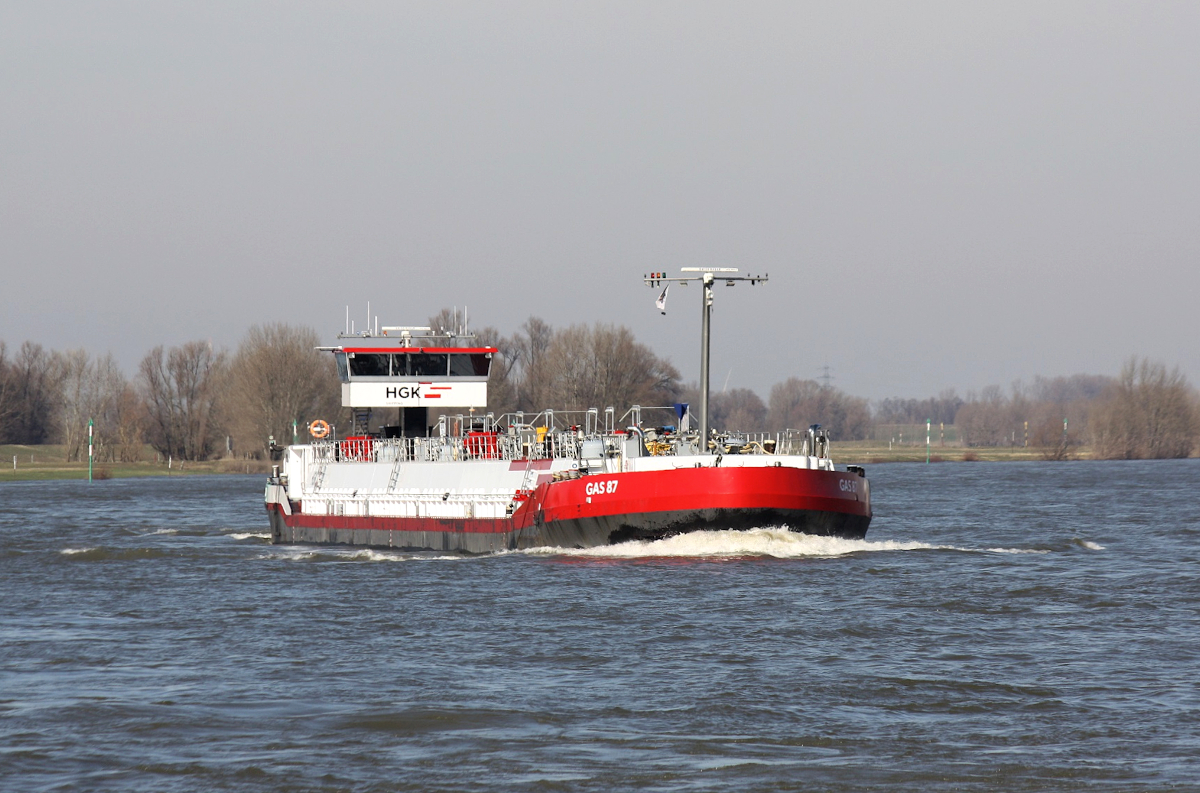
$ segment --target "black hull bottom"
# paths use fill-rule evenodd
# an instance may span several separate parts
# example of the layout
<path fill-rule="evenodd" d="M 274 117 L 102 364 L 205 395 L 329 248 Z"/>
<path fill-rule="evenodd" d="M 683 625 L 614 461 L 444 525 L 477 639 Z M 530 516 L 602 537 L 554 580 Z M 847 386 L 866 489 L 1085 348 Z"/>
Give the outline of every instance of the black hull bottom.
<path fill-rule="evenodd" d="M 703 509 L 678 512 L 663 512 L 620 515 L 560 521 L 543 527 L 544 545 L 573 548 L 589 547 L 619 543 L 633 540 L 650 541 L 694 531 L 744 530 L 768 527 L 782 527 L 799 533 L 855 539 L 864 539 L 870 521 L 869 517 L 833 512 L 764 509 L 758 510 L 736 509 Z"/>
<path fill-rule="evenodd" d="M 540 547 L 588 548 L 635 540 L 654 540 L 692 531 L 741 530 L 764 527 L 781 527 L 801 533 L 850 539 L 864 539 L 871 517 L 836 512 L 796 510 L 709 509 L 602 516 L 533 524 L 525 528 L 508 531 L 473 532 L 463 530 L 461 522 L 446 521 L 444 530 L 405 531 L 402 520 L 387 528 L 354 528 L 337 525 L 337 517 L 322 518 L 320 526 L 286 526 L 284 515 L 273 508 L 270 513 L 273 542 L 281 544 L 345 545 L 403 550 L 484 553 Z"/>

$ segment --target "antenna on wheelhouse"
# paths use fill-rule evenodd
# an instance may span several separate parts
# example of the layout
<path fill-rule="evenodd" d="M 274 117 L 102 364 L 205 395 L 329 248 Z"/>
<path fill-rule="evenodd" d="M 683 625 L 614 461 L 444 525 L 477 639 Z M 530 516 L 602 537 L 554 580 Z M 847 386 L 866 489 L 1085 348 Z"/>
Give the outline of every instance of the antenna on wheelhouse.
<path fill-rule="evenodd" d="M 702 297 L 701 360 L 700 453 L 706 453 L 708 449 L 708 438 L 710 433 L 708 408 L 709 402 L 710 319 L 713 300 L 713 285 L 718 276 L 729 287 L 733 286 L 739 281 L 749 281 L 752 285 L 769 280 L 767 275 L 732 275 L 739 272 L 738 268 L 715 268 L 683 267 L 680 272 L 698 274 L 673 277 L 663 272 L 654 272 L 644 276 L 644 284 L 655 288 L 671 282 L 679 282 L 685 285 L 691 281 L 699 281 L 703 284 Z M 659 299 L 665 315 L 665 294 Z"/>

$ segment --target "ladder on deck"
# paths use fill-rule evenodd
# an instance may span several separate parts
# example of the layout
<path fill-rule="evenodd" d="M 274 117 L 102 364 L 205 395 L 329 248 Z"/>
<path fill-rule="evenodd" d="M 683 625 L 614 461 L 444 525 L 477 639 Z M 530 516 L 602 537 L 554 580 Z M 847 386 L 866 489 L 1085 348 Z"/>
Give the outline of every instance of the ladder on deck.
<path fill-rule="evenodd" d="M 529 458 L 527 465 L 519 493 L 530 493 L 532 489 L 530 486 L 532 478 L 536 482 L 536 470 L 533 466 L 533 460 Z"/>
<path fill-rule="evenodd" d="M 399 477 L 404 456 L 402 448 L 397 450 L 397 455 L 390 474 L 387 492 L 391 493 L 394 489 Z"/>
<path fill-rule="evenodd" d="M 317 466 L 312 479 L 312 489 L 315 493 L 320 490 L 323 483 L 324 476 L 330 460 L 330 456 L 322 456 L 317 462 Z"/>

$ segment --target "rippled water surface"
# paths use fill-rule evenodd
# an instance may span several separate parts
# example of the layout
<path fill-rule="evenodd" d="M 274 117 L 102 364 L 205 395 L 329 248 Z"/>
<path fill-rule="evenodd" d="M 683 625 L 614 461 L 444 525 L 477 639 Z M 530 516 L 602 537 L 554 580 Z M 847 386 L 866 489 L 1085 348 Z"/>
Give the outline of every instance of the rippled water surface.
<path fill-rule="evenodd" d="M 770 530 L 695 535 L 583 552 L 551 549 L 476 558 L 268 545 L 258 476 L 0 484 L 0 788 L 7 791 L 776 790 L 1200 790 L 1200 460 L 1174 462 L 881 465 L 870 468 L 877 515 L 865 542 L 830 540 Z"/>

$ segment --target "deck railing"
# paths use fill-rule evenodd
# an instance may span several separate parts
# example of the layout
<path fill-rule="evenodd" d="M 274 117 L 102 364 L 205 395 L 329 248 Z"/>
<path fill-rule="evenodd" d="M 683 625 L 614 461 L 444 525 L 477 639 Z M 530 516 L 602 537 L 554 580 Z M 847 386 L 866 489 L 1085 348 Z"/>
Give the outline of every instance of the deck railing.
<path fill-rule="evenodd" d="M 493 433 L 471 433 L 464 437 L 369 438 L 354 438 L 336 441 L 319 441 L 311 444 L 315 460 L 390 463 L 395 462 L 447 462 L 467 460 L 491 460 L 504 461 L 534 459 L 578 458 L 580 441 L 566 434 L 548 436 L 541 442 L 519 436 Z"/>
<path fill-rule="evenodd" d="M 318 441 L 311 444 L 313 459 L 318 462 L 340 461 L 385 463 L 406 462 L 450 462 L 468 460 L 497 460 L 579 459 L 587 440 L 603 440 L 601 448 L 614 451 L 625 441 L 635 436 L 619 433 L 596 433 L 582 437 L 574 432 L 543 433 L 522 430 L 514 432 L 470 432 L 464 435 L 400 438 L 359 437 L 333 441 Z M 715 438 L 709 445 L 710 452 L 726 454 L 804 455 L 827 458 L 829 450 L 828 440 L 804 430 L 788 430 L 781 433 L 728 433 Z M 682 443 L 694 452 L 698 438 L 646 437 L 644 454 L 671 455 L 680 453 L 678 444 Z"/>

